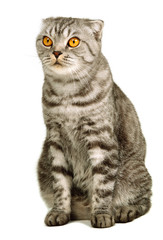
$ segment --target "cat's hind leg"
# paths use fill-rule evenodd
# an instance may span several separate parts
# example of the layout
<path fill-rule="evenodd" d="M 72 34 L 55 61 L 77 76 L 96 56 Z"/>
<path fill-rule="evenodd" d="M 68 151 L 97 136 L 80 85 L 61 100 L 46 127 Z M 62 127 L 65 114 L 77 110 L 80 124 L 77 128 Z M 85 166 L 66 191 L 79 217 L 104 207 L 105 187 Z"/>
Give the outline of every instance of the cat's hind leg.
<path fill-rule="evenodd" d="M 118 223 L 123 223 L 130 222 L 139 217 L 147 213 L 150 208 L 151 204 L 149 199 L 143 199 L 142 201 L 142 205 L 141 203 L 133 205 L 129 205 L 125 206 L 117 207 L 115 211 L 115 222 Z"/>
<path fill-rule="evenodd" d="M 114 201 L 115 218 L 115 222 L 123 223 L 132 221 L 137 218 L 147 213 L 151 206 L 151 202 L 150 199 L 152 194 L 151 189 L 152 183 L 151 178 L 143 162 L 130 164 L 132 163 L 130 162 L 131 163 L 127 166 L 123 165 L 119 172 L 119 174 L 117 180 L 115 189 L 113 203 Z"/>

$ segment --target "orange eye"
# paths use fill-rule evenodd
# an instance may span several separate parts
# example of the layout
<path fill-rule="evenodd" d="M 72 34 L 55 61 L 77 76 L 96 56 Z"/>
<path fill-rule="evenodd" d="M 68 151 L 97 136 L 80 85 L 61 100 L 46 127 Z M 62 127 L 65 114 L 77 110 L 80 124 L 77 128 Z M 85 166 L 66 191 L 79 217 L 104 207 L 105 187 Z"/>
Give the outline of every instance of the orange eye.
<path fill-rule="evenodd" d="M 53 42 L 52 41 L 49 37 L 45 36 L 43 39 L 43 44 L 48 47 L 51 46 L 52 46 Z"/>
<path fill-rule="evenodd" d="M 79 45 L 80 41 L 77 37 L 75 37 L 71 38 L 68 42 L 68 46 L 73 47 L 77 47 Z"/>

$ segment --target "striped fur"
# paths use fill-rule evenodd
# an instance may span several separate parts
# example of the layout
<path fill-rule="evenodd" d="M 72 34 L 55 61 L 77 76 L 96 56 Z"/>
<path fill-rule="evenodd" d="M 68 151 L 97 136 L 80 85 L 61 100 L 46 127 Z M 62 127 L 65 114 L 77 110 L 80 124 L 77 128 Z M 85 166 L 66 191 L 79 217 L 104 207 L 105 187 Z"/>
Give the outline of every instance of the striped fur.
<path fill-rule="evenodd" d="M 37 51 L 42 62 L 45 79 L 43 87 L 43 95 L 42 99 L 43 107 L 44 119 L 47 130 L 47 134 L 38 165 L 38 177 L 42 196 L 50 209 L 45 219 L 46 225 L 53 226 L 66 224 L 71 219 L 90 219 L 93 227 L 110 227 L 116 222 L 128 222 L 146 213 L 150 209 L 151 186 L 151 178 L 145 166 L 144 162 L 146 146 L 137 115 L 131 102 L 113 81 L 110 69 L 106 59 L 101 52 L 101 39 L 103 23 L 101 20 L 95 20 L 68 18 L 48 18 L 43 21 L 42 29 L 36 41 Z M 67 42 L 72 37 L 77 37 L 81 40 L 79 46 L 73 49 L 67 46 Z M 50 37 L 54 44 L 50 47 L 46 47 L 41 43 L 44 36 Z M 54 50 L 62 52 L 57 61 L 53 54 Z"/>

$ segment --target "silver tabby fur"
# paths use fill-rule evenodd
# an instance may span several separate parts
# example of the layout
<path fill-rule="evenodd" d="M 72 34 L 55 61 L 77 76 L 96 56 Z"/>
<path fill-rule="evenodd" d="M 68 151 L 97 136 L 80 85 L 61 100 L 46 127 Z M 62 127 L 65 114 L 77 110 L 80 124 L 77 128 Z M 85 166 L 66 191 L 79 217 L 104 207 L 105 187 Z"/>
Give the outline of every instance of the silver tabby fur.
<path fill-rule="evenodd" d="M 101 228 L 113 226 L 117 222 L 129 222 L 146 213 L 149 209 L 151 205 L 150 199 L 151 195 L 151 178 L 144 164 L 146 148 L 145 140 L 143 136 L 138 118 L 133 105 L 127 97 L 113 81 L 110 69 L 107 61 L 101 52 L 101 39 L 102 35 L 103 21 L 99 20 L 95 20 L 71 18 L 63 18 L 50 18 L 43 20 L 42 29 L 36 40 L 37 51 L 42 63 L 45 78 L 43 88 L 43 95 L 42 99 L 44 119 L 47 130 L 47 133 L 38 165 L 38 177 L 42 196 L 50 209 L 45 219 L 46 225 L 51 226 L 62 225 L 73 219 L 90 219 L 92 226 Z M 67 45 L 68 41 L 72 37 L 79 37 L 80 43 L 77 47 L 72 48 Z M 43 42 L 43 36 L 49 36 L 54 44 L 50 47 L 44 47 Z M 59 50 L 62 54 L 56 59 L 53 52 Z"/>

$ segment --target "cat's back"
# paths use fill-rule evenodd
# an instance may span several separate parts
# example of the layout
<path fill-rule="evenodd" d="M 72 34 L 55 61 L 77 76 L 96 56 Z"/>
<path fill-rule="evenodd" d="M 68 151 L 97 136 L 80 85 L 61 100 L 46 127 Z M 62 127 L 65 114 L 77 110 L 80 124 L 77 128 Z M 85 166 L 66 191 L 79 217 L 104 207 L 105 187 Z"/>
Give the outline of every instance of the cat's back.
<path fill-rule="evenodd" d="M 116 118 L 115 127 L 115 131 L 119 144 L 121 150 L 123 150 L 123 155 L 124 153 L 127 157 L 134 150 L 135 153 L 138 149 L 141 149 L 142 153 L 141 152 L 142 156 L 143 159 L 145 155 L 146 145 L 145 140 L 142 132 L 141 127 L 137 113 L 134 106 L 130 100 L 125 94 L 119 87 L 115 82 L 113 85 L 113 95 L 115 106 Z"/>
<path fill-rule="evenodd" d="M 140 126 L 139 120 L 134 106 L 130 99 L 129 99 L 116 83 L 114 81 L 113 86 L 113 95 L 115 106 L 115 110 L 117 113 L 120 121 L 120 119 L 122 120 L 124 116 L 126 120 L 126 122 L 131 120 L 135 120 L 135 123 Z"/>

